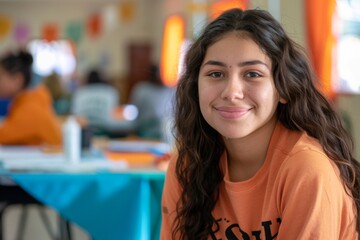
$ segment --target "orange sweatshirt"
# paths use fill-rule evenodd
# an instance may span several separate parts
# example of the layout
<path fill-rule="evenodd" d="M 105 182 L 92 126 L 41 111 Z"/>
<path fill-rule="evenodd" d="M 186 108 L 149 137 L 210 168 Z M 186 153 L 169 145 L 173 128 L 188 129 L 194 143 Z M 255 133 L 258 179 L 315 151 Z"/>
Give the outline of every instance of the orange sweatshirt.
<path fill-rule="evenodd" d="M 219 225 L 219 229 L 214 229 L 209 239 L 286 240 L 336 240 L 358 240 L 358 235 L 356 228 L 356 210 L 352 200 L 345 191 L 340 178 L 338 169 L 335 165 L 325 154 L 317 140 L 304 133 L 287 130 L 279 122 L 274 131 L 269 147 L 266 159 L 263 165 L 251 179 L 240 182 L 231 182 L 229 179 L 226 154 L 221 159 L 221 167 L 224 173 L 223 181 L 220 186 L 220 197 L 212 213 Z M 161 239 L 171 239 L 171 230 L 175 215 L 175 207 L 180 195 L 180 188 L 175 173 L 175 161 L 171 161 L 167 172 L 162 201 L 163 219 L 161 233 Z"/>
<path fill-rule="evenodd" d="M 61 145 L 62 140 L 60 123 L 57 118 L 52 108 L 52 101 L 49 93 L 46 87 L 42 85 L 38 86 L 38 87 L 26 90 L 15 97 L 12 102 L 7 116 L 0 124 L 0 144 L 7 145 L 39 145 L 43 144 L 56 145 Z"/>

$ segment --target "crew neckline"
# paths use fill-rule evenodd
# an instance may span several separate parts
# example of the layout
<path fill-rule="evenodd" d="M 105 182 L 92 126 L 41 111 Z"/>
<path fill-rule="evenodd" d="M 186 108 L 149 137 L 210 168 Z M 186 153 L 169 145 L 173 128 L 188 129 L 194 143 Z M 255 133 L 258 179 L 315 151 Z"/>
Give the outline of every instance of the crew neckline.
<path fill-rule="evenodd" d="M 265 160 L 263 164 L 255 174 L 255 175 L 248 179 L 243 181 L 235 182 L 230 180 L 229 173 L 227 157 L 226 150 L 221 158 L 221 163 L 224 170 L 224 178 L 223 178 L 226 189 L 233 192 L 241 192 L 250 191 L 263 181 L 268 174 L 269 167 L 275 146 L 277 143 L 277 141 L 273 140 L 277 138 L 273 136 L 277 136 L 279 131 L 280 131 L 281 125 L 278 121 L 271 136 Z"/>

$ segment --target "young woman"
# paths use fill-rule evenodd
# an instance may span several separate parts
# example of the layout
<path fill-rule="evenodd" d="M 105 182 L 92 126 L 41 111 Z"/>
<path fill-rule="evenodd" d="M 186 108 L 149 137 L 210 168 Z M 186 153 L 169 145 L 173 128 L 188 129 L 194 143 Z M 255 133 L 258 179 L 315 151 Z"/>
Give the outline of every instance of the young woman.
<path fill-rule="evenodd" d="M 61 129 L 60 124 L 53 110 L 51 96 L 44 84 L 34 88 L 29 87 L 31 81 L 32 71 L 32 65 L 33 59 L 30 53 L 23 51 L 19 51 L 3 56 L 0 60 L 0 98 L 4 98 L 11 99 L 11 103 L 7 115 L 0 124 L 0 144 L 9 145 L 61 145 Z"/>
<path fill-rule="evenodd" d="M 162 205 L 163 222 L 160 239 L 251 239 L 262 240 L 279 239 L 358 239 L 360 199 L 360 166 L 352 155 L 353 147 L 352 140 L 341 124 L 340 120 L 328 102 L 314 86 L 314 77 L 307 60 L 301 49 L 288 37 L 278 22 L 266 11 L 233 9 L 224 13 L 206 27 L 203 33 L 188 52 L 186 60 L 186 71 L 181 78 L 177 90 L 177 109 L 175 122 L 178 152 L 176 158 L 170 162 L 164 188 Z"/>

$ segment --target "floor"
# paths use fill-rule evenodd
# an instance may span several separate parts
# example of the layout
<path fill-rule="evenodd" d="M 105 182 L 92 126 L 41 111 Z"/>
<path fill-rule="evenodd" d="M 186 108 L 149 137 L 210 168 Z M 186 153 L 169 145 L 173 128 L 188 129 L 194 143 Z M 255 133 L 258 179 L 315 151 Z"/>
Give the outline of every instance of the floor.
<path fill-rule="evenodd" d="M 4 214 L 3 226 L 4 234 L 4 240 L 55 240 L 59 240 L 59 233 L 58 215 L 51 209 L 47 208 L 43 208 L 43 212 L 44 212 L 46 217 L 47 216 L 51 232 L 50 234 L 48 233 L 41 217 L 41 211 L 38 206 L 33 205 L 26 208 L 28 209 L 24 231 L 23 238 L 17 239 L 18 229 L 19 223 L 23 212 L 21 206 L 14 206 L 8 207 Z M 87 233 L 79 227 L 73 224 L 71 226 L 72 240 L 89 240 L 91 239 Z"/>

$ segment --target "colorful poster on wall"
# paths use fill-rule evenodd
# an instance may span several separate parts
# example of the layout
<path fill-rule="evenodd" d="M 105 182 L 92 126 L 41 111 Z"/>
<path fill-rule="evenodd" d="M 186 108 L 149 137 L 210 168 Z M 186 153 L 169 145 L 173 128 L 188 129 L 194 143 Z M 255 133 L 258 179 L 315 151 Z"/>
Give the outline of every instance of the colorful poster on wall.
<path fill-rule="evenodd" d="M 68 24 L 65 29 L 65 34 L 66 38 L 67 38 L 71 40 L 76 44 L 80 42 L 84 35 L 84 26 L 82 22 L 72 22 Z"/>
<path fill-rule="evenodd" d="M 87 25 L 87 31 L 90 37 L 94 38 L 99 36 L 101 34 L 102 30 L 102 22 L 101 15 L 98 13 L 94 13 L 88 18 Z"/>
<path fill-rule="evenodd" d="M 103 8 L 101 14 L 102 12 L 102 16 L 103 30 L 106 32 L 110 32 L 116 28 L 119 21 L 119 19 L 116 6 L 112 5 L 108 5 Z"/>
<path fill-rule="evenodd" d="M 43 39 L 49 42 L 57 40 L 59 36 L 59 28 L 57 24 L 53 23 L 46 23 L 48 24 L 44 24 L 42 31 L 42 35 Z"/>
<path fill-rule="evenodd" d="M 136 5 L 135 3 L 131 1 L 127 1 L 127 2 L 120 3 L 119 8 L 119 12 L 121 21 L 129 23 L 129 22 L 133 21 L 133 20 L 135 16 L 136 9 Z"/>
<path fill-rule="evenodd" d="M 22 22 L 18 22 L 16 23 L 15 24 L 13 33 L 13 37 L 16 42 L 21 45 L 26 44 L 30 38 L 30 34 L 31 32 L 29 27 L 26 23 Z"/>
<path fill-rule="evenodd" d="M 11 24 L 11 19 L 9 17 L 2 15 L 0 15 L 0 38 L 4 38 L 9 35 L 11 28 L 12 22 Z"/>

